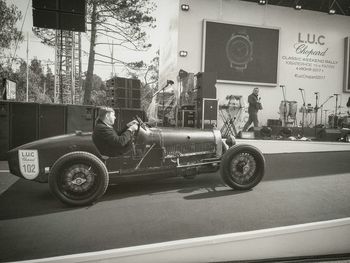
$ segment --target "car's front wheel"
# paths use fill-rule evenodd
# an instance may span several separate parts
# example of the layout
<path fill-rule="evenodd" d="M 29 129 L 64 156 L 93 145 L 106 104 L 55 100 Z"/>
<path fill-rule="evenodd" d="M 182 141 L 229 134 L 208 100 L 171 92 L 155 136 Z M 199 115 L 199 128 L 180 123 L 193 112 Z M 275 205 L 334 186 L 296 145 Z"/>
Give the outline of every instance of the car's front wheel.
<path fill-rule="evenodd" d="M 264 175 L 265 167 L 265 161 L 264 157 L 260 151 L 256 148 L 254 146 L 241 144 L 243 145 L 237 145 L 232 147 L 226 151 L 222 158 L 220 168 L 220 174 L 224 182 L 229 186 L 234 189 L 239 190 L 247 190 L 252 188 L 258 184 L 262 179 Z"/>
<path fill-rule="evenodd" d="M 49 185 L 52 192 L 59 200 L 66 204 L 74 206 L 80 206 L 89 205 L 93 203 L 104 194 L 108 186 L 109 178 L 107 169 L 103 162 L 99 158 L 92 154 L 87 152 L 72 152 L 60 157 L 54 164 L 50 172 L 49 181 Z"/>

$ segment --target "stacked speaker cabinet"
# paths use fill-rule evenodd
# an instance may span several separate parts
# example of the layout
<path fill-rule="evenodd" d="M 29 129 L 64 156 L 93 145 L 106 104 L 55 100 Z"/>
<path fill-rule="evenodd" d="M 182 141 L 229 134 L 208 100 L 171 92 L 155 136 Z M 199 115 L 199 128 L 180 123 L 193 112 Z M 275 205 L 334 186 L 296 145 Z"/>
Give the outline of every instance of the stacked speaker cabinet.
<path fill-rule="evenodd" d="M 124 128 L 126 124 L 133 120 L 136 115 L 142 119 L 144 122 L 145 120 L 145 112 L 139 109 L 118 109 L 118 115 L 116 111 L 117 119 L 115 125 L 117 125 L 118 130 L 123 129 L 123 126 Z"/>
<path fill-rule="evenodd" d="M 0 160 L 5 160 L 6 158 L 6 153 L 10 148 L 10 120 L 10 116 L 9 103 L 1 100 L 0 105 Z"/>
<path fill-rule="evenodd" d="M 141 82 L 137 79 L 131 79 L 116 77 L 111 79 L 106 82 L 107 90 L 107 104 L 112 107 L 115 108 L 141 109 Z"/>
<path fill-rule="evenodd" d="M 33 14 L 33 26 L 38 27 L 53 29 L 59 29 L 73 31 L 85 32 L 86 26 L 85 27 L 86 4 L 86 0 L 55 0 L 51 1 L 45 0 L 32 0 Z"/>
<path fill-rule="evenodd" d="M 10 104 L 10 131 L 11 135 L 10 148 L 13 148 L 26 143 L 31 142 L 38 139 L 38 126 L 39 122 L 38 118 L 39 106 L 37 103 L 27 103 L 15 102 Z"/>
<path fill-rule="evenodd" d="M 196 106 L 197 110 L 197 127 L 202 129 L 207 128 L 211 128 L 217 125 L 217 119 L 218 103 L 216 97 L 216 86 L 215 88 L 217 76 L 216 72 L 201 72 L 197 74 L 197 81 L 196 85 L 197 95 L 197 102 Z"/>
<path fill-rule="evenodd" d="M 343 90 L 345 92 L 350 93 L 350 37 L 346 37 L 344 41 L 344 73 Z"/>

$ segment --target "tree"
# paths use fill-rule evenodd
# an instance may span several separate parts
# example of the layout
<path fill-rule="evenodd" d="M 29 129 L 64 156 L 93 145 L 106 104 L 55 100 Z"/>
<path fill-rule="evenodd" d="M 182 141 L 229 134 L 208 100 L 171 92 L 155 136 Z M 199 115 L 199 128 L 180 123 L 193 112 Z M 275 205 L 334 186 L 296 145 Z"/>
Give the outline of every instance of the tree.
<path fill-rule="evenodd" d="M 51 88 L 47 89 L 47 83 L 51 83 L 53 89 L 53 75 L 48 72 L 45 77 L 43 70 L 43 67 L 40 60 L 36 59 L 33 59 L 29 67 L 28 100 L 34 102 L 53 103 L 53 92 L 47 92 Z M 11 80 L 15 81 L 17 85 L 16 100 L 19 101 L 26 101 L 27 77 L 27 65 L 25 61 L 21 60 L 20 65 L 16 72 L 11 75 Z"/>
<path fill-rule="evenodd" d="M 0 54 L 2 53 L 4 49 L 7 49 L 11 47 L 11 45 L 17 42 L 23 41 L 24 38 L 22 32 L 17 29 L 16 26 L 17 21 L 19 21 L 22 17 L 21 13 L 17 8 L 16 6 L 12 4 L 9 6 L 7 6 L 5 1 L 4 0 L 0 0 Z"/>
<path fill-rule="evenodd" d="M 106 94 L 106 87 L 104 83 L 100 77 L 94 74 L 93 77 L 91 85 L 92 88 L 91 93 L 91 97 L 90 104 L 96 105 L 99 106 L 105 106 L 107 105 Z M 84 79 L 83 82 L 83 89 L 85 88 L 86 84 L 86 79 Z"/>
<path fill-rule="evenodd" d="M 127 67 L 137 69 L 145 66 L 142 61 L 134 62 L 130 63 L 96 52 L 96 46 L 109 45 L 118 46 L 126 49 L 138 51 L 147 49 L 150 45 L 146 43 L 146 35 L 145 28 L 154 27 L 154 19 L 151 14 L 155 7 L 152 0 L 88 0 L 87 13 L 87 23 L 89 26 L 90 38 L 90 42 L 88 64 L 88 68 L 86 74 L 86 83 L 84 93 L 84 104 L 91 104 L 91 99 L 92 85 L 94 73 L 94 65 L 96 61 L 111 64 L 118 64 Z M 54 33 L 52 30 L 36 29 L 33 32 L 47 44 L 54 45 Z M 106 36 L 113 39 L 113 43 L 106 43 L 101 40 Z M 99 38 L 102 42 L 97 42 Z"/>
<path fill-rule="evenodd" d="M 54 99 L 54 92 L 55 86 L 54 88 L 55 82 L 54 76 L 51 69 L 47 64 L 46 71 L 45 79 L 44 84 L 44 88 L 43 92 L 53 103 Z"/>
<path fill-rule="evenodd" d="M 144 69 L 146 70 L 133 70 L 129 71 L 128 75 L 133 78 L 142 80 L 141 81 L 141 108 L 146 111 L 147 111 L 153 97 L 153 94 L 158 90 L 159 70 L 159 50 L 158 50 L 155 57 L 151 60 L 150 64 Z"/>

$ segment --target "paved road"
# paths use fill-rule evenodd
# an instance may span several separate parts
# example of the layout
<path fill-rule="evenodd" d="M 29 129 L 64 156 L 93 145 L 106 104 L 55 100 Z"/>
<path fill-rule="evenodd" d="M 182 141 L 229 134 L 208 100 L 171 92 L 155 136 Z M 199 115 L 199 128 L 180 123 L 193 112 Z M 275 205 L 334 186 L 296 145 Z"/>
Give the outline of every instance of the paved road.
<path fill-rule="evenodd" d="M 0 196 L 0 261 L 8 261 L 39 258 L 139 245 L 188 238 L 261 229 L 296 224 L 350 217 L 350 152 L 332 152 L 328 153 L 309 153 L 266 155 L 267 167 L 265 179 L 254 190 L 242 192 L 233 191 L 223 185 L 218 174 L 201 175 L 192 181 L 179 178 L 134 183 L 111 186 L 100 202 L 91 207 L 77 208 L 68 208 L 52 197 L 46 184 L 40 184 L 23 180 L 19 180 Z"/>

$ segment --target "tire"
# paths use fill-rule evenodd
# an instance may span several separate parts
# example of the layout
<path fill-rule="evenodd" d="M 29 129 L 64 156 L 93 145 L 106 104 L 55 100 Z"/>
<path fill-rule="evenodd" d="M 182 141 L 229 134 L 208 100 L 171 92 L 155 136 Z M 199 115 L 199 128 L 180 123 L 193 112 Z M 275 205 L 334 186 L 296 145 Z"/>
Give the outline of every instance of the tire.
<path fill-rule="evenodd" d="M 108 186 L 109 181 L 109 177 L 107 169 L 103 162 L 99 158 L 92 154 L 87 152 L 82 152 L 72 152 L 62 156 L 53 164 L 49 177 L 49 186 L 54 196 L 64 203 L 73 206 L 83 206 L 92 204 L 104 194 Z"/>
<path fill-rule="evenodd" d="M 251 189 L 257 185 L 262 179 L 264 175 L 265 169 L 265 160 L 260 150 L 253 146 L 249 145 L 241 144 L 243 145 L 237 145 L 232 147 L 223 155 L 220 167 L 220 174 L 224 182 L 233 189 L 238 190 L 247 190 Z"/>

